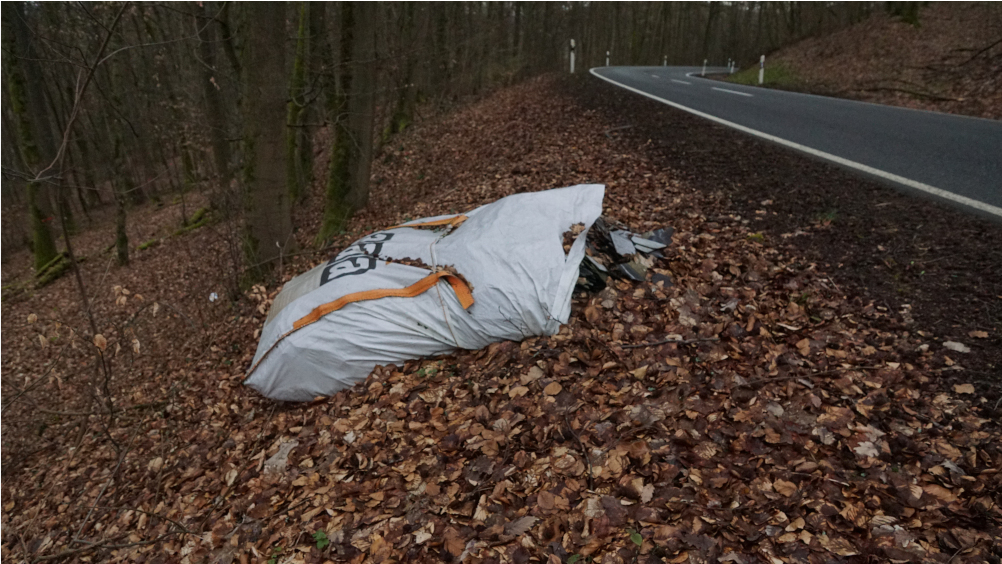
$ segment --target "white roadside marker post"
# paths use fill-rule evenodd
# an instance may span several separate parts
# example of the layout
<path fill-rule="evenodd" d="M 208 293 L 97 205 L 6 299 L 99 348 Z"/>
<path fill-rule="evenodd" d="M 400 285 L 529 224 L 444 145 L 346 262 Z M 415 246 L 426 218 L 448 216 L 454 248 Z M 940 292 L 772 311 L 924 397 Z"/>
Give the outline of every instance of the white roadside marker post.
<path fill-rule="evenodd" d="M 575 70 L 575 40 L 570 38 L 570 73 L 573 74 Z"/>
<path fill-rule="evenodd" d="M 662 66 L 666 67 L 667 65 L 667 55 L 664 55 L 663 60 L 663 64 Z"/>
<path fill-rule="evenodd" d="M 760 67 L 758 77 L 758 85 L 762 85 L 764 81 L 764 71 L 765 55 L 761 55 L 760 62 Z"/>
<path fill-rule="evenodd" d="M 707 59 L 704 59 L 701 75 L 705 77 L 706 67 L 707 63 Z"/>
<path fill-rule="evenodd" d="M 607 68 L 610 64 L 610 51 L 606 51 L 605 67 L 606 66 Z"/>

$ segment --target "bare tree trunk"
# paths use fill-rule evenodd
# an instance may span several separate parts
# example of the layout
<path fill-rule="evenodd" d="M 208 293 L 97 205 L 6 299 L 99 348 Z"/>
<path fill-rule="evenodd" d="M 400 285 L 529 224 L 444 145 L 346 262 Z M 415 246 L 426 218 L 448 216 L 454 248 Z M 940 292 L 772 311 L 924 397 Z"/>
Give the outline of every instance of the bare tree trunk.
<path fill-rule="evenodd" d="M 710 58 L 711 40 L 713 32 L 713 27 L 720 9 L 720 4 L 712 1 L 709 5 L 703 41 L 702 57 L 706 59 Z"/>
<path fill-rule="evenodd" d="M 199 37 L 199 54 L 203 61 L 201 78 L 210 140 L 213 153 L 217 183 L 224 188 L 228 187 L 231 178 L 229 142 L 227 140 L 226 112 L 222 98 L 223 81 L 218 68 L 217 52 L 218 32 L 214 23 L 205 24 L 196 18 L 196 29 L 201 31 Z M 204 4 L 204 14 L 206 18 L 213 18 L 219 10 L 217 3 L 207 0 Z"/>
<path fill-rule="evenodd" d="M 252 279 L 261 280 L 293 245 L 289 195 L 285 183 L 285 154 L 283 147 L 286 129 L 286 82 L 278 78 L 285 75 L 286 4 L 277 2 L 256 2 L 246 4 L 247 34 L 244 44 L 244 61 L 245 93 L 243 103 L 245 129 L 243 179 L 246 196 L 246 227 L 245 252 L 251 267 L 249 273 Z"/>
<path fill-rule="evenodd" d="M 127 265 L 129 261 L 129 243 L 127 231 L 127 217 L 126 206 L 129 189 L 122 176 L 114 169 L 111 174 L 114 198 L 116 207 L 116 236 L 115 241 L 117 262 L 121 266 Z M 123 161 L 123 144 L 120 132 L 114 130 L 114 163 L 116 169 L 121 170 Z"/>
<path fill-rule="evenodd" d="M 402 132 L 411 124 L 417 96 L 417 89 L 415 83 L 415 76 L 417 55 L 415 51 L 422 42 L 417 40 L 415 33 L 423 33 L 418 25 L 416 11 L 425 9 L 414 2 L 403 2 L 401 6 L 401 23 L 400 30 L 403 64 L 403 71 L 397 85 L 397 97 L 394 111 L 384 137 Z"/>
<path fill-rule="evenodd" d="M 286 161 L 286 183 L 292 203 L 298 200 L 306 193 L 312 179 L 312 152 L 308 140 L 309 134 L 307 125 L 303 121 L 308 103 L 308 87 L 307 83 L 310 42 L 310 2 L 300 2 L 298 33 L 295 56 L 289 90 L 286 137 L 287 148 Z"/>
<path fill-rule="evenodd" d="M 10 60 L 7 66 L 9 76 L 5 77 L 15 114 L 22 159 L 30 174 L 54 153 L 50 124 L 45 108 L 42 71 L 38 57 L 31 44 L 23 2 L 3 3 L 4 37 Z M 52 261 L 58 252 L 48 221 L 52 217 L 45 187 L 42 181 L 28 182 L 27 190 L 28 208 L 31 224 L 35 268 L 39 269 Z"/>
<path fill-rule="evenodd" d="M 342 69 L 340 99 L 335 109 L 334 133 L 324 219 L 318 239 L 325 242 L 341 230 L 354 212 L 367 204 L 369 193 L 369 178 L 372 154 L 375 82 L 374 49 L 375 5 L 368 3 L 344 3 L 342 7 L 341 58 Z"/>

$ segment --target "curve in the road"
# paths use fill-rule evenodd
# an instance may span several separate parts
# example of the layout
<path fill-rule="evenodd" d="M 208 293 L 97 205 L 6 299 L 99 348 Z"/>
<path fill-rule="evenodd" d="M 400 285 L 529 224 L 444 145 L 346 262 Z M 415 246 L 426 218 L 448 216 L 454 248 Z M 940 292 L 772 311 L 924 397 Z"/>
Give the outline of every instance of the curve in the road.
<path fill-rule="evenodd" d="M 591 69 L 591 74 L 615 85 L 676 108 L 744 132 L 882 179 L 895 185 L 946 200 L 1002 220 L 1002 122 L 894 107 L 819 96 L 722 83 L 697 77 L 701 69 L 693 67 L 600 67 Z M 715 68 L 709 72 L 725 73 L 727 69 Z"/>

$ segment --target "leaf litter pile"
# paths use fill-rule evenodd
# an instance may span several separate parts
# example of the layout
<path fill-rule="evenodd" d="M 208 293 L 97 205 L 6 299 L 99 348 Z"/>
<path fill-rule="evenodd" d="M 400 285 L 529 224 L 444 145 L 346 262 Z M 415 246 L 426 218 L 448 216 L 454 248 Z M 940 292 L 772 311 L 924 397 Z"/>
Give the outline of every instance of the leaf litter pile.
<path fill-rule="evenodd" d="M 380 227 L 423 216 L 463 211 L 513 193 L 590 182 L 607 184 L 604 217 L 639 234 L 669 226 L 675 232 L 642 281 L 611 279 L 602 291 L 575 293 L 572 317 L 558 335 L 499 343 L 479 351 L 379 368 L 355 388 L 307 405 L 275 404 L 240 385 L 276 287 L 256 287 L 236 302 L 206 302 L 206 290 L 223 291 L 226 273 L 212 271 L 218 255 L 192 253 L 192 247 L 210 249 L 221 231 L 189 235 L 205 240 L 168 242 L 150 251 L 149 265 L 184 265 L 188 285 L 165 284 L 147 268 L 111 269 L 106 280 L 119 288 L 93 304 L 103 335 L 91 345 L 67 279 L 5 305 L 3 543 L 4 560 L 203 562 L 736 562 L 998 562 L 1002 551 L 1002 450 L 998 423 L 985 415 L 993 407 L 965 383 L 944 389 L 929 346 L 883 307 L 852 307 L 825 272 L 765 244 L 744 219 L 609 137 L 601 114 L 580 111 L 549 77 L 509 88 L 390 140 L 374 169 L 373 202 L 339 244 Z M 315 199 L 296 219 L 304 246 L 320 217 Z M 325 259 L 328 252 L 295 256 L 285 278 Z M 96 285 L 105 265 L 89 265 L 85 271 Z"/>

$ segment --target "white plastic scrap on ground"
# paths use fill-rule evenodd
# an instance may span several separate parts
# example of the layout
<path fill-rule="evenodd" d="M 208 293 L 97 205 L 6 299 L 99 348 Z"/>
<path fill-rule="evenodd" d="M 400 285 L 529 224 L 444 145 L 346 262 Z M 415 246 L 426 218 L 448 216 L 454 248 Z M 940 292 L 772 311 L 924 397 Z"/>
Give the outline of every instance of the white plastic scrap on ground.
<path fill-rule="evenodd" d="M 602 212 L 603 185 L 580 185 L 571 187 L 510 196 L 463 214 L 420 219 L 365 236 L 329 261 L 289 281 L 272 304 L 246 384 L 274 400 L 303 401 L 334 393 L 364 379 L 376 365 L 399 364 L 407 360 L 453 352 L 458 349 L 478 349 L 499 340 L 521 340 L 529 336 L 556 334 L 569 317 L 571 298 L 585 250 L 587 232 Z M 584 224 L 567 253 L 563 248 L 564 235 L 576 224 Z"/>

